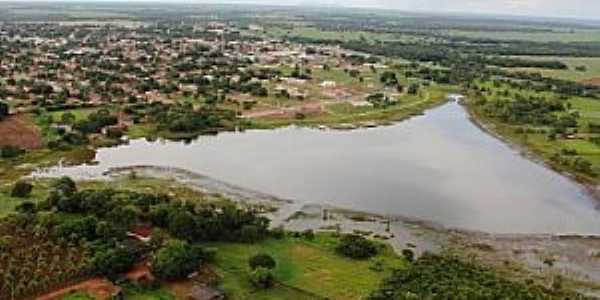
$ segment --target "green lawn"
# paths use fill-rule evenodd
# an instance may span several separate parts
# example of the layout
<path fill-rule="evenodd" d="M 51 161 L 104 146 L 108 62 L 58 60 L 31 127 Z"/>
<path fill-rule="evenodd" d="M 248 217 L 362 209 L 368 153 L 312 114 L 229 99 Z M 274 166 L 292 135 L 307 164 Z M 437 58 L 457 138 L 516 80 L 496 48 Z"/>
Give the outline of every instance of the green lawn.
<path fill-rule="evenodd" d="M 94 300 L 96 299 L 86 294 L 80 293 L 73 293 L 62 298 L 61 300 Z"/>
<path fill-rule="evenodd" d="M 166 291 L 161 289 L 157 290 L 141 291 L 136 289 L 125 289 L 123 300 L 176 300 L 177 298 L 172 294 Z M 86 294 L 82 293 L 73 293 L 62 298 L 61 300 L 96 300 L 95 298 Z M 180 300 L 185 300 L 184 298 Z"/>
<path fill-rule="evenodd" d="M 327 234 L 318 234 L 313 241 L 300 238 L 287 238 L 280 240 L 270 240 L 255 244 L 213 244 L 209 245 L 217 250 L 216 266 L 218 271 L 224 278 L 222 286 L 231 299 L 314 299 L 311 294 L 332 299 L 363 299 L 381 283 L 383 278 L 387 276 L 393 268 L 400 268 L 405 266 L 405 261 L 393 253 L 392 249 L 388 247 L 378 256 L 370 260 L 354 260 L 343 257 L 335 253 L 334 249 L 337 243 L 337 238 Z M 259 253 L 266 253 L 272 256 L 277 261 L 277 266 L 274 272 L 277 280 L 289 287 L 279 287 L 266 291 L 256 291 L 250 284 L 248 279 L 249 273 L 248 258 Z M 384 266 L 384 271 L 380 272 L 370 270 L 375 261 L 380 261 Z"/>
<path fill-rule="evenodd" d="M 85 120 L 92 113 L 96 112 L 99 109 L 95 108 L 80 108 L 76 109 L 73 109 L 60 111 L 50 112 L 50 114 L 53 118 L 56 121 L 61 120 L 62 115 L 66 113 L 70 113 L 74 115 L 77 121 Z"/>

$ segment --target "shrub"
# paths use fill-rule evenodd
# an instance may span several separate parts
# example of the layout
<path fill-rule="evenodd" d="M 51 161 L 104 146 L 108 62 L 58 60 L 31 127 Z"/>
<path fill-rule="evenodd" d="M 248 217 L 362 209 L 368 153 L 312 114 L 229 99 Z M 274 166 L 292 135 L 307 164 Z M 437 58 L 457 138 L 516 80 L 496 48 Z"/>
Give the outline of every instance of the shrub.
<path fill-rule="evenodd" d="M 315 237 L 314 231 L 310 229 L 306 229 L 308 230 L 303 231 L 301 235 L 302 235 L 302 237 L 308 240 L 313 240 Z"/>
<path fill-rule="evenodd" d="M 0 101 L 0 121 L 4 119 L 9 113 L 9 105 L 2 101 Z"/>
<path fill-rule="evenodd" d="M 279 226 L 279 227 L 272 229 L 271 232 L 272 237 L 276 239 L 280 239 L 284 238 L 286 233 L 283 227 Z"/>
<path fill-rule="evenodd" d="M 260 231 L 262 230 L 257 226 L 255 225 L 243 225 L 241 229 L 240 230 L 240 241 L 250 243 L 258 241 L 261 237 L 262 235 Z"/>
<path fill-rule="evenodd" d="M 55 182 L 52 184 L 53 189 L 62 194 L 66 195 L 70 195 L 76 192 L 77 190 L 76 184 L 71 178 L 64 176 L 59 179 Z"/>
<path fill-rule="evenodd" d="M 8 159 L 17 157 L 25 153 L 25 150 L 15 146 L 8 145 L 6 146 L 2 146 L 0 149 L 0 158 Z"/>
<path fill-rule="evenodd" d="M 252 285 L 258 288 L 266 289 L 271 288 L 274 284 L 274 277 L 270 270 L 265 268 L 259 267 L 251 272 L 250 277 L 250 281 Z"/>
<path fill-rule="evenodd" d="M 412 262 L 414 261 L 414 256 L 415 258 L 414 252 L 410 249 L 403 249 L 402 252 L 403 257 L 404 257 L 407 261 Z"/>
<path fill-rule="evenodd" d="M 180 279 L 185 277 L 196 270 L 201 264 L 203 262 L 204 254 L 201 248 L 192 246 L 187 242 L 179 240 L 172 240 L 159 250 L 153 258 L 151 264 L 151 271 L 157 278 L 169 280 Z"/>
<path fill-rule="evenodd" d="M 360 259 L 364 259 L 372 257 L 377 255 L 379 249 L 376 243 L 358 235 L 350 234 L 342 237 L 340 243 L 336 248 L 336 252 L 340 254 L 351 258 Z"/>
<path fill-rule="evenodd" d="M 248 262 L 251 269 L 254 270 L 260 267 L 261 268 L 271 269 L 275 268 L 276 264 L 275 260 L 269 255 L 267 254 L 258 254 L 251 257 Z"/>
<path fill-rule="evenodd" d="M 12 190 L 11 195 L 13 197 L 21 198 L 25 198 L 29 196 L 30 195 L 33 188 L 33 185 L 27 182 L 23 181 L 18 181 L 14 186 Z"/>
<path fill-rule="evenodd" d="M 120 273 L 125 272 L 132 268 L 136 262 L 135 257 L 127 248 L 123 247 L 117 247 L 109 249 L 105 249 L 97 251 L 92 259 L 92 265 L 94 266 L 95 272 L 100 275 L 114 276 Z"/>

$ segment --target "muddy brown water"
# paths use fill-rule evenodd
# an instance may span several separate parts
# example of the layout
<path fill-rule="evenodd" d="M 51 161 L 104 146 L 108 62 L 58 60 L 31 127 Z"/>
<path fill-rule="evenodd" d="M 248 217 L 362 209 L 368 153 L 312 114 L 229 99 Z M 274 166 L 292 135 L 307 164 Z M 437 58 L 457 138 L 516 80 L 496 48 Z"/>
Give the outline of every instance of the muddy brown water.
<path fill-rule="evenodd" d="M 449 103 L 429 111 L 424 115 L 391 126 L 349 131 L 321 130 L 291 127 L 274 130 L 254 130 L 241 133 L 224 133 L 217 136 L 202 137 L 188 144 L 182 142 L 134 140 L 127 145 L 99 150 L 96 157 L 97 164 L 68 167 L 57 167 L 41 172 L 51 176 L 67 175 L 79 178 L 97 178 L 110 168 L 144 165 L 181 168 L 246 188 L 301 202 L 328 204 L 345 208 L 384 214 L 405 216 L 436 222 L 445 226 L 497 233 L 553 233 L 600 234 L 600 214 L 596 202 L 582 186 L 559 174 L 525 158 L 512 148 L 481 130 L 471 122 L 463 108 L 455 103 Z"/>

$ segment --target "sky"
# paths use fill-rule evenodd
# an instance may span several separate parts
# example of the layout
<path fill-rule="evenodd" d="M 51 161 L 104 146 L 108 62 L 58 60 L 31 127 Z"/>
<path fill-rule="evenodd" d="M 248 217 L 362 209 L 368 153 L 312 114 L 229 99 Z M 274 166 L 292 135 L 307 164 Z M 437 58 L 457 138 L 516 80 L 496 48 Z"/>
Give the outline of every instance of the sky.
<path fill-rule="evenodd" d="M 223 0 L 218 2 L 229 2 L 263 4 L 294 5 L 340 5 L 356 7 L 366 7 L 390 9 L 390 8 L 408 11 L 432 12 L 447 13 L 468 13 L 502 15 L 524 15 L 558 17 L 570 17 L 593 19 L 600 20 L 600 0 L 342 0 Z"/>
<path fill-rule="evenodd" d="M 600 0 L 66 0 L 72 2 L 115 1 L 123 2 L 130 1 L 141 2 L 145 1 L 167 3 L 171 2 L 200 3 L 239 3 L 273 5 L 345 6 L 350 7 L 362 7 L 433 13 L 468 13 L 477 14 L 500 15 L 577 18 L 600 20 Z M 53 2 L 62 0 L 0 0 L 2 2 L 48 1 Z"/>

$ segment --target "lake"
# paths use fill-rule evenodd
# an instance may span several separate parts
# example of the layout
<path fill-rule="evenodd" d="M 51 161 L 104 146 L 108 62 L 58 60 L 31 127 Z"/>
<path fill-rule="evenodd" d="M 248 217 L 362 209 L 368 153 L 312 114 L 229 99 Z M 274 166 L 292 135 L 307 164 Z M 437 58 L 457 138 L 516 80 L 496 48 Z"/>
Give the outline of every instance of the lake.
<path fill-rule="evenodd" d="M 216 136 L 204 136 L 188 144 L 182 142 L 134 140 L 127 145 L 99 150 L 96 157 L 97 164 L 68 167 L 56 167 L 46 171 L 48 175 L 66 175 L 82 178 L 96 178 L 109 168 L 136 165 L 167 166 L 185 169 L 236 185 L 300 202 L 329 204 L 345 208 L 384 214 L 406 216 L 435 222 L 446 226 L 498 233 L 563 233 L 600 234 L 600 215 L 595 200 L 587 194 L 584 188 L 565 177 L 523 157 L 515 150 L 484 132 L 470 121 L 467 114 L 459 104 L 452 102 L 428 111 L 423 115 L 391 126 L 349 131 L 322 130 L 292 127 L 273 130 L 253 130 L 240 133 L 223 133 Z"/>

